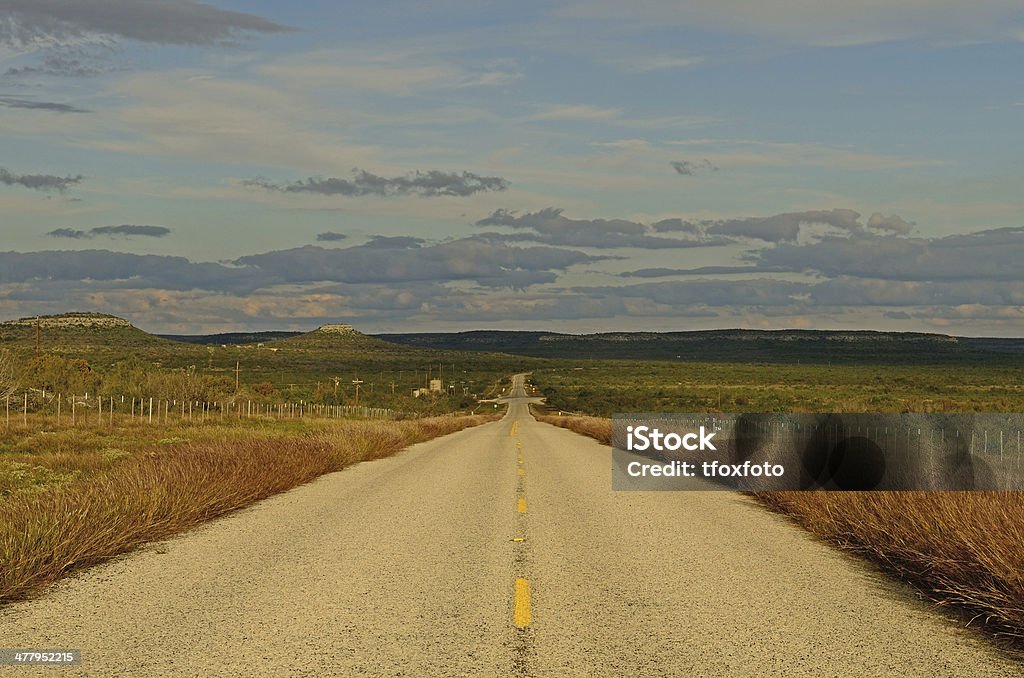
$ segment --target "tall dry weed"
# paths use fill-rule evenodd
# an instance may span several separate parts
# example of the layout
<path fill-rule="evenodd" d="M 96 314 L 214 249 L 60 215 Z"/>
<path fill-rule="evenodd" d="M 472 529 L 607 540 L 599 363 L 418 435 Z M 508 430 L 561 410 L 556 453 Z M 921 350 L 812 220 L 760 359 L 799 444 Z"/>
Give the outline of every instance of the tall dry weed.
<path fill-rule="evenodd" d="M 493 418 L 479 417 L 451 417 L 394 422 L 347 422 L 305 435 L 284 438 L 263 436 L 254 431 L 245 438 L 233 433 L 221 440 L 153 446 L 124 459 L 107 472 L 37 492 L 22 493 L 0 500 L 0 603 L 17 599 L 77 569 L 102 562 L 146 542 L 162 539 L 359 461 L 388 457 L 407 445 L 480 424 Z"/>

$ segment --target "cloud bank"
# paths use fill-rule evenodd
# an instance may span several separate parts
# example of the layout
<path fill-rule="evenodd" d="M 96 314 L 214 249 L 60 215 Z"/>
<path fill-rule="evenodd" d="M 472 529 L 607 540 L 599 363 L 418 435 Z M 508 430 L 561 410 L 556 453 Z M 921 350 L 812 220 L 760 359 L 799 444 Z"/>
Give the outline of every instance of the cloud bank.
<path fill-rule="evenodd" d="M 374 327 L 411 322 L 502 325 L 552 321 L 644 326 L 650 323 L 702 323 L 706 326 L 805 326 L 814 319 L 861 327 L 865 317 L 942 328 L 952 323 L 1017 323 L 1024 318 L 1024 227 L 992 229 L 936 238 L 911 236 L 904 218 L 873 213 L 866 221 L 853 210 L 831 209 L 695 222 L 672 218 L 648 224 L 622 219 L 570 219 L 558 208 L 529 212 L 496 211 L 477 224 L 511 229 L 511 234 L 489 233 L 436 243 L 412 236 L 374 236 L 359 245 L 305 246 L 250 255 L 227 262 L 198 262 L 179 257 L 135 254 L 102 250 L 0 253 L 0 309 L 14 316 L 26 309 L 54 311 L 98 307 L 109 312 L 130 313 L 167 327 L 191 323 L 197 312 L 236 327 L 291 327 L 344 317 Z M 715 255 L 734 262 L 684 267 L 647 267 L 615 274 L 608 270 L 650 258 L 628 253 L 634 246 L 663 247 L 658 238 L 702 245 L 725 243 L 731 247 Z M 164 227 L 122 225 L 83 230 L 57 228 L 50 236 L 73 239 L 133 235 L 163 237 Z M 574 247 L 597 247 L 602 243 L 600 256 Z"/>
<path fill-rule="evenodd" d="M 169 235 L 172 230 L 161 226 L 138 225 L 99 226 L 88 230 L 83 230 L 67 228 L 59 228 L 45 234 L 49 237 L 75 239 L 87 239 L 99 236 L 139 236 L 159 238 Z"/>
<path fill-rule="evenodd" d="M 441 196 L 467 196 L 482 192 L 505 190 L 508 186 L 507 180 L 494 176 L 482 176 L 471 172 L 451 173 L 438 170 L 419 171 L 405 176 L 387 178 L 356 169 L 352 179 L 329 177 L 312 177 L 299 181 L 279 183 L 260 178 L 248 179 L 242 182 L 246 186 L 287 193 L 300 193 L 347 197 L 370 196 L 388 197 L 403 196 L 436 197 Z"/>
<path fill-rule="evenodd" d="M 65 45 L 90 40 L 107 40 L 126 39 L 145 43 L 187 46 L 213 45 L 250 33 L 279 33 L 294 29 L 251 14 L 220 9 L 211 5 L 191 0 L 4 0 L 0 5 L 0 44 L 21 48 L 30 45 Z"/>
<path fill-rule="evenodd" d="M 90 111 L 67 104 L 55 102 L 41 101 L 26 98 L 6 96 L 0 96 L 0 105 L 9 108 L 50 111 L 60 113 L 86 113 Z"/>
<path fill-rule="evenodd" d="M 79 184 L 83 179 L 83 175 L 61 176 L 45 174 L 16 174 L 4 168 L 0 168 L 0 183 L 9 186 L 17 186 L 45 192 L 54 191 L 62 193 L 72 186 Z"/>

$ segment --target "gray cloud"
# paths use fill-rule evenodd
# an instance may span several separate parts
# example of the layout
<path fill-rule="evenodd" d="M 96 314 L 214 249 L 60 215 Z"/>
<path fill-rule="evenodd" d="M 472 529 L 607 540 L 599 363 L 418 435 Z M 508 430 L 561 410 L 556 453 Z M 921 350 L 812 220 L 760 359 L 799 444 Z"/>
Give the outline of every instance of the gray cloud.
<path fill-rule="evenodd" d="M 500 226 L 530 232 L 513 234 L 487 233 L 485 237 L 496 240 L 515 241 L 531 241 L 560 246 L 606 248 L 632 247 L 653 249 L 702 247 L 726 244 L 732 241 L 725 238 L 669 238 L 650 234 L 652 228 L 642 223 L 619 219 L 576 220 L 565 217 L 561 208 L 546 208 L 536 212 L 520 214 L 509 210 L 499 209 L 487 217 L 476 222 L 476 226 Z"/>
<path fill-rule="evenodd" d="M 801 295 L 805 295 L 813 287 L 809 284 L 769 279 L 765 278 L 745 281 L 711 280 L 647 283 L 614 287 L 576 287 L 573 291 L 590 294 L 601 294 L 610 296 L 643 298 L 670 307 L 733 307 L 795 306 L 801 304 Z"/>
<path fill-rule="evenodd" d="M 117 226 L 107 226 L 94 228 L 90 230 L 91 234 L 103 236 L 129 236 L 164 237 L 170 234 L 170 229 L 160 226 L 138 225 L 121 225 Z"/>
<path fill-rule="evenodd" d="M 978 305 L 1016 307 L 1024 307 L 1024 282 L 1014 282 L 983 280 L 963 281 L 911 281 L 864 279 L 842 277 L 816 284 L 811 290 L 809 301 L 815 305 L 857 307 L 863 306 L 900 307 L 969 307 Z"/>
<path fill-rule="evenodd" d="M 668 164 L 674 169 L 677 174 L 682 175 L 691 176 L 702 171 L 717 171 L 720 169 L 712 163 L 706 158 L 696 161 L 690 161 L 686 160 L 680 161 L 672 161 Z"/>
<path fill-rule="evenodd" d="M 418 246 L 414 237 L 404 248 L 370 244 L 345 248 L 324 248 L 312 246 L 248 256 L 231 263 L 195 263 L 181 257 L 130 254 L 105 250 L 53 251 L 24 253 L 0 252 L 0 284 L 78 282 L 93 289 L 144 289 L 199 290 L 249 294 L 278 285 L 306 285 L 328 283 L 356 285 L 396 285 L 441 284 L 456 281 L 472 282 L 488 288 L 522 288 L 535 284 L 553 282 L 557 272 L 574 265 L 601 260 L 578 251 L 545 247 L 514 247 L 470 238 L 427 246 Z M 60 228 L 55 237 L 89 238 L 91 232 Z"/>
<path fill-rule="evenodd" d="M 401 177 L 386 178 L 357 168 L 352 179 L 313 177 L 289 183 L 277 183 L 261 178 L 244 180 L 242 185 L 289 193 L 308 193 L 333 196 L 337 195 L 349 197 L 364 196 L 387 196 L 412 195 L 424 197 L 451 196 L 468 196 L 480 192 L 505 190 L 509 184 L 504 178 L 483 176 L 469 172 L 452 173 L 435 170 L 415 173 Z"/>
<path fill-rule="evenodd" d="M 324 242 L 335 242 L 344 240 L 348 238 L 348 236 L 341 233 L 328 231 L 328 232 L 319 233 L 317 236 L 317 241 Z"/>
<path fill-rule="evenodd" d="M 155 44 L 193 46 L 222 43 L 247 33 L 278 33 L 293 29 L 251 14 L 225 10 L 192 0 L 10 0 L 4 0 L 0 8 L 0 43 L 20 47 L 33 44 L 66 45 L 88 40 L 126 39 Z"/>
<path fill-rule="evenodd" d="M 515 247 L 472 238 L 466 238 L 430 246 L 416 246 L 413 238 L 403 247 L 381 247 L 379 239 L 365 245 L 340 249 L 325 249 L 311 246 L 244 257 L 234 262 L 237 266 L 257 268 L 270 278 L 291 283 L 330 281 L 350 283 L 387 283 L 421 281 L 445 281 L 466 280 L 489 286 L 519 287 L 524 279 L 524 272 L 548 272 L 562 270 L 576 264 L 593 262 L 601 259 L 577 251 L 546 247 Z"/>
<path fill-rule="evenodd" d="M 832 211 L 784 215 L 802 225 L 801 219 L 827 220 L 838 232 L 759 246 L 740 257 L 744 264 L 642 269 L 619 274 L 633 280 L 598 286 L 558 286 L 565 270 L 611 258 L 562 247 L 515 245 L 504 239 L 554 237 L 561 242 L 581 239 L 572 229 L 593 228 L 631 237 L 649 236 L 651 226 L 620 220 L 569 221 L 557 209 L 524 215 L 498 211 L 487 218 L 517 224 L 530 233 L 491 234 L 438 243 L 407 236 L 374 236 L 362 246 L 308 247 L 269 252 L 220 263 L 193 262 L 180 257 L 138 255 L 102 250 L 0 253 L 0 307 L 54 311 L 73 302 L 137 305 L 153 317 L 173 299 L 206 309 L 214 320 L 293 322 L 297 319 L 352 315 L 365 321 L 492 322 L 627 318 L 688 318 L 777 322 L 782 319 L 894 322 L 903 320 L 969 323 L 974 318 L 1015 326 L 1024 316 L 1024 226 L 930 239 L 893 234 L 865 226 L 855 213 Z M 100 227 L 92 230 L 58 229 L 51 236 L 76 239 L 131 233 L 123 227 Z M 184 322 L 184 313 L 167 310 L 165 322 Z M 712 239 L 698 222 L 697 232 L 683 230 L 690 237 Z M 809 274 L 806 279 L 780 280 L 776 273 Z M 687 222 L 667 220 L 665 228 L 687 229 Z M 672 276 L 703 276 L 699 279 L 657 280 Z M 554 223 L 546 236 L 544 220 Z"/>
<path fill-rule="evenodd" d="M 42 101 L 18 97 L 4 96 L 0 96 L 0 105 L 9 108 L 16 108 L 34 110 L 43 110 L 61 113 L 86 113 L 90 111 L 67 104 L 61 103 Z"/>
<path fill-rule="evenodd" d="M 358 310 L 388 313 L 394 311 L 399 311 L 398 317 L 406 317 L 409 311 L 415 311 L 426 305 L 444 305 L 445 301 L 460 294 L 438 283 L 418 283 L 398 283 L 387 285 L 369 285 L 340 283 L 320 286 L 310 289 L 309 293 L 313 295 L 339 295 L 346 305 Z"/>
<path fill-rule="evenodd" d="M 824 224 L 848 232 L 860 232 L 865 229 L 859 220 L 861 215 L 857 211 L 846 209 L 831 209 L 777 214 L 773 216 L 710 220 L 696 222 L 679 219 L 667 219 L 651 224 L 655 231 L 666 232 L 702 233 L 712 236 L 755 239 L 767 242 L 779 242 L 796 241 L 802 226 L 810 224 Z M 897 220 L 902 221 L 898 216 L 886 218 L 885 224 L 894 224 Z"/>
<path fill-rule="evenodd" d="M 79 250 L 81 251 L 0 252 L 0 283 L 72 282 L 102 289 L 136 289 L 155 288 L 173 290 L 205 289 L 214 291 L 231 290 L 251 290 L 258 286 L 256 272 L 243 270 L 214 263 L 193 263 L 182 257 L 131 254 L 104 250 Z"/>
<path fill-rule="evenodd" d="M 424 239 L 410 236 L 383 236 L 377 235 L 370 238 L 370 240 L 361 247 L 371 249 L 407 249 L 418 248 L 426 242 Z"/>
<path fill-rule="evenodd" d="M 817 273 L 833 279 L 843 276 L 884 280 L 925 281 L 981 280 L 1019 281 L 1024 279 L 1024 227 L 1011 227 L 932 239 L 861 233 L 846 237 L 827 237 L 817 242 L 805 244 L 786 243 L 749 254 L 746 258 L 760 267 L 783 268 L 790 271 Z"/>
<path fill-rule="evenodd" d="M 878 212 L 874 212 L 868 219 L 867 226 L 873 229 L 890 232 L 901 235 L 908 235 L 912 230 L 914 223 L 906 221 L 897 215 L 885 216 Z"/>
<path fill-rule="evenodd" d="M 29 66 L 9 68 L 4 74 L 5 77 L 56 76 L 65 77 L 90 77 L 100 75 L 110 70 L 87 61 L 80 55 L 62 54 L 58 53 L 46 56 L 38 66 Z"/>
<path fill-rule="evenodd" d="M 18 186 L 46 192 L 55 191 L 62 193 L 70 187 L 79 183 L 85 177 L 81 175 L 60 177 L 55 175 L 37 174 L 15 174 L 4 168 L 0 168 L 0 183 L 9 186 Z"/>
<path fill-rule="evenodd" d="M 700 229 L 697 224 L 683 220 L 679 218 L 669 218 L 654 223 L 650 226 L 656 231 L 661 232 L 681 232 L 695 234 L 700 234 Z"/>
<path fill-rule="evenodd" d="M 46 233 L 47 236 L 57 238 L 82 239 L 90 237 L 86 231 L 68 228 L 59 228 Z"/>
<path fill-rule="evenodd" d="M 859 223 L 860 214 L 852 210 L 844 209 L 832 209 L 779 214 L 774 216 L 724 220 L 710 223 L 707 227 L 707 233 L 757 239 L 771 242 L 794 241 L 799 234 L 801 226 L 807 224 L 824 224 L 849 231 L 860 231 L 864 227 Z"/>
<path fill-rule="evenodd" d="M 706 275 L 719 275 L 753 273 L 762 274 L 768 272 L 786 272 L 790 270 L 780 266 L 773 268 L 761 266 L 704 266 L 687 269 L 659 268 L 648 268 L 622 273 L 621 277 L 651 278 L 675 276 Z"/>
<path fill-rule="evenodd" d="M 67 228 L 59 228 L 45 234 L 48 236 L 58 238 L 85 239 L 100 236 L 126 236 L 165 237 L 171 233 L 170 229 L 160 226 L 136 225 L 119 225 L 117 226 L 106 226 L 93 228 L 87 231 Z"/>

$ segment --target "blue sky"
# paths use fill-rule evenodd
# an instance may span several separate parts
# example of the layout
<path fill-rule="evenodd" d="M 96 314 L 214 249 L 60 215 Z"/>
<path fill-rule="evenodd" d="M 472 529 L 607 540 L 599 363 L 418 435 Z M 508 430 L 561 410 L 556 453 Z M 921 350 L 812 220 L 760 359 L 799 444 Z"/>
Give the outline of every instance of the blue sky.
<path fill-rule="evenodd" d="M 114 312 L 152 331 L 308 328 L 327 321 L 348 321 L 367 331 L 537 328 L 576 331 L 750 327 L 866 328 L 1016 336 L 1024 335 L 1024 178 L 1019 157 L 1024 144 L 1024 13 L 1018 2 L 780 0 L 607 1 L 302 3 L 105 0 L 0 0 L 0 319 L 71 310 Z"/>

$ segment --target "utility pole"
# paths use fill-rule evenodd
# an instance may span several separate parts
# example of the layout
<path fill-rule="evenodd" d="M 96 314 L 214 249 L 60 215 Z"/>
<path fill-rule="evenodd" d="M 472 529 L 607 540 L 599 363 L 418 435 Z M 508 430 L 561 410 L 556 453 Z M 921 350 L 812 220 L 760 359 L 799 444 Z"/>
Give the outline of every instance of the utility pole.
<path fill-rule="evenodd" d="M 392 396 L 394 397 L 396 384 L 393 382 L 390 383 Z"/>
<path fill-rule="evenodd" d="M 359 400 L 359 392 L 360 384 L 365 383 L 361 380 L 359 380 L 357 376 L 352 382 L 355 386 L 355 406 L 358 406 Z"/>
<path fill-rule="evenodd" d="M 36 321 L 36 354 L 37 358 L 40 354 L 41 348 L 41 321 L 39 316 L 37 316 Z"/>
<path fill-rule="evenodd" d="M 239 389 L 239 379 L 240 365 L 240 361 L 236 361 L 235 380 L 235 392 L 237 393 Z"/>

